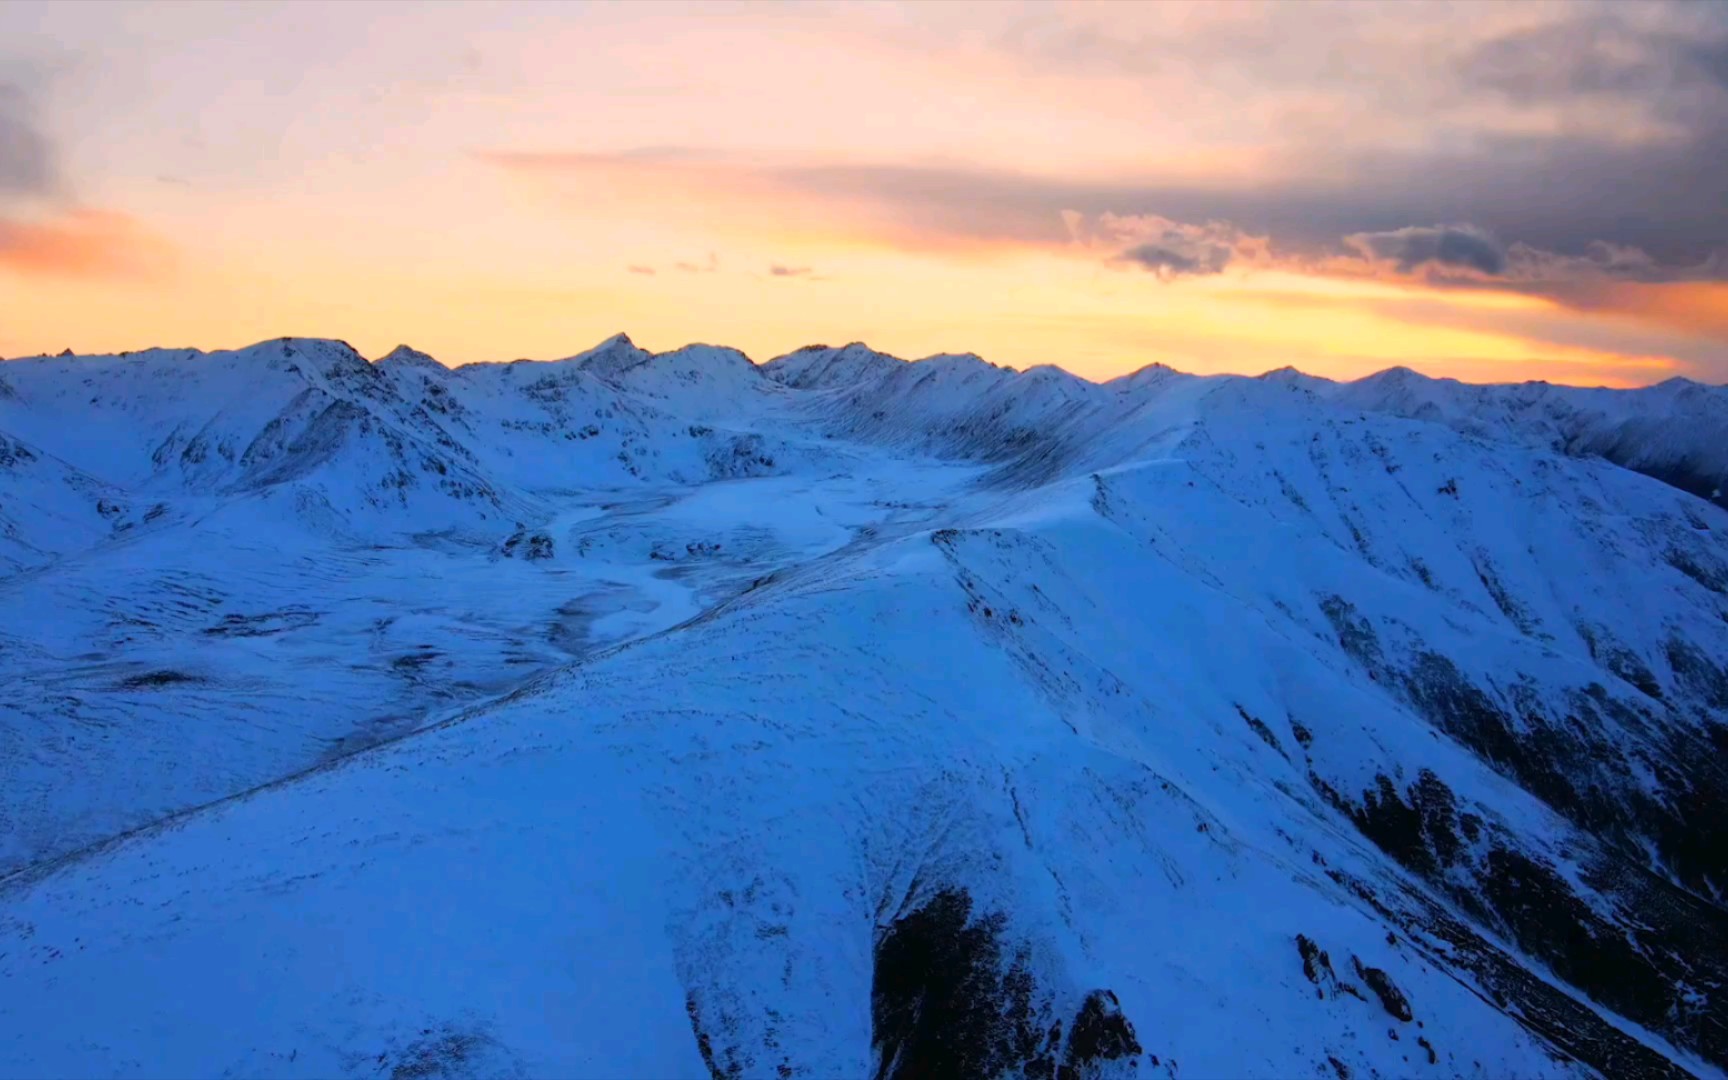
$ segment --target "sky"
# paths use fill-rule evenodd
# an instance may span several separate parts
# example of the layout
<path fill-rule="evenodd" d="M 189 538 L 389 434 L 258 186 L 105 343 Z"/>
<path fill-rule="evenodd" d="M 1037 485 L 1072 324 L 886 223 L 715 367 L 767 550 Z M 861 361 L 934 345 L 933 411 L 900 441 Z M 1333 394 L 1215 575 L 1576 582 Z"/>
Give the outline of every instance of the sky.
<path fill-rule="evenodd" d="M 1367 3 L 718 3 L 76 3 L 0 0 L 0 356 L 175 346 L 230 348 L 285 334 L 341 338 L 372 357 L 405 342 L 448 363 L 570 356 L 621 330 L 652 350 L 699 341 L 737 346 L 759 361 L 809 344 L 859 341 L 906 357 L 961 351 L 1020 367 L 1049 362 L 1101 379 L 1159 361 L 1188 371 L 1253 373 L 1286 366 L 1344 379 L 1396 365 L 1460 379 L 1638 386 L 1677 376 L 1728 383 L 1728 3 Z"/>

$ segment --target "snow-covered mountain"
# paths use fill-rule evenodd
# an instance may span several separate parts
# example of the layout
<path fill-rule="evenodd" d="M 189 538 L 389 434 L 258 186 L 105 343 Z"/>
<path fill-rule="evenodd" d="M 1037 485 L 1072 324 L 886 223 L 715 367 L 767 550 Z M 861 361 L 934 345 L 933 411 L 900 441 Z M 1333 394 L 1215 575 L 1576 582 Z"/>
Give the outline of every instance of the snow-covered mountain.
<path fill-rule="evenodd" d="M 1542 382 L 1495 386 L 1472 386 L 1448 379 L 1429 379 L 1406 368 L 1393 368 L 1351 384 L 1326 384 L 1321 391 L 1355 407 L 1443 423 L 1471 435 L 1489 439 L 1511 439 L 1550 448 L 1569 455 L 1597 455 L 1723 505 L 1728 503 L 1728 387 L 1703 385 L 1680 377 L 1633 391 L 1558 386 Z"/>
<path fill-rule="evenodd" d="M 703 345 L 652 355 L 621 335 L 568 360 L 445 367 L 405 346 L 370 364 L 342 343 L 284 339 L 225 354 L 173 351 L 5 362 L 0 376 L 0 861 L 0 1075 L 1039 1077 L 1720 1075 L 1728 1056 L 1728 515 L 1710 496 L 1723 479 L 1724 391 L 1686 383 L 1630 392 L 1464 385 L 1396 371 L 1346 385 L 1299 375 L 1195 377 L 1156 367 L 1099 386 L 1052 367 L 1018 372 L 961 355 L 908 363 L 859 346 L 809 348 L 757 367 L 737 351 Z"/>

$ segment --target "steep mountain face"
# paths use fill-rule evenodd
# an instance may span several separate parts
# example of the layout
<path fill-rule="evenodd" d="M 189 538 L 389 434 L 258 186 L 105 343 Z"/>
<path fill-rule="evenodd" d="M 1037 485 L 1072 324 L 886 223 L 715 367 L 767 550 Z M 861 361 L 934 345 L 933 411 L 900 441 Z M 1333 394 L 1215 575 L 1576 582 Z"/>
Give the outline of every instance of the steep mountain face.
<path fill-rule="evenodd" d="M 856 346 L 805 349 L 762 366 L 711 346 L 650 355 L 620 336 L 567 361 L 447 368 L 404 347 L 369 367 L 338 343 L 276 342 L 236 353 L 8 363 L 2 446 L 0 517 L 37 528 L 0 587 L 0 675 L 24 691 L 0 707 L 7 877 L 0 904 L 0 1075 L 733 1076 L 1710 1076 L 1728 1065 L 1728 512 L 1633 470 L 1703 452 L 1655 423 L 1661 408 L 1713 408 L 1682 388 L 1589 397 L 1384 378 L 1339 386 L 1295 374 L 1203 379 L 1153 367 L 1100 387 L 1049 367 L 1018 373 L 963 355 L 908 363 Z M 1661 435 L 1602 459 L 1584 437 Z M 391 499 L 371 478 L 434 459 Z M 75 517 L 91 493 L 119 509 Z M 82 435 L 80 409 L 115 423 Z"/>

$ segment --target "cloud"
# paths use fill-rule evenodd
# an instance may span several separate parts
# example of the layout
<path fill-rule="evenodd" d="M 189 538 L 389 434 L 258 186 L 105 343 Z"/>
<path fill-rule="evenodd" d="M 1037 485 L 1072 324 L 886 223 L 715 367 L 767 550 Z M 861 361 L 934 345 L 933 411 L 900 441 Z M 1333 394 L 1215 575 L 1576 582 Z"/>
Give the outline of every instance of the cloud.
<path fill-rule="evenodd" d="M 651 266 L 636 264 L 627 265 L 627 272 L 634 274 L 651 276 L 657 274 L 657 269 Z"/>
<path fill-rule="evenodd" d="M 53 146 L 33 121 L 31 103 L 21 87 L 0 82 L 0 194 L 31 195 L 50 195 L 58 190 L 59 182 Z"/>
<path fill-rule="evenodd" d="M 1423 227 L 1411 226 L 1389 231 L 1356 233 L 1345 237 L 1343 243 L 1367 259 L 1388 262 L 1401 274 L 1410 275 L 1429 268 L 1441 271 L 1464 270 L 1491 277 L 1502 275 L 1509 265 L 1506 247 L 1488 231 L 1469 225 L 1436 225 Z"/>
<path fill-rule="evenodd" d="M 740 221 L 760 213 L 762 229 L 795 225 L 799 236 L 824 236 L 823 228 L 902 251 L 982 254 L 1014 249 L 1093 250 L 1110 266 L 1139 267 L 1167 282 L 1254 267 L 1339 276 L 1407 277 L 1460 287 L 1502 287 L 1547 294 L 1582 280 L 1689 281 L 1728 278 L 1728 171 L 1702 161 L 1690 145 L 1654 155 L 1658 167 L 1636 178 L 1638 156 L 1560 142 L 1536 154 L 1529 145 L 1505 144 L 1506 162 L 1477 161 L 1465 154 L 1435 162 L 1388 154 L 1366 183 L 1346 189 L 1296 176 L 1206 187 L 1056 178 L 1009 170 L 915 165 L 793 165 L 667 147 L 614 155 L 507 154 L 483 156 L 506 168 L 582 178 L 620 168 L 672 195 L 700 190 L 707 205 L 730 198 Z M 676 268 L 695 273 L 714 268 L 683 261 Z M 1722 188 L 1721 198 L 1708 198 L 1711 184 Z M 1723 160 L 1728 160 L 1728 129 L 1724 126 Z"/>
<path fill-rule="evenodd" d="M 1411 277 L 1442 284 L 1487 284 L 1532 294 L 1554 296 L 1582 283 L 1601 282 L 1671 283 L 1720 279 L 1728 270 L 1728 248 L 1714 252 L 1695 263 L 1663 264 L 1641 248 L 1590 239 L 1577 254 L 1564 254 L 1523 243 L 1503 244 L 1493 233 L 1471 224 L 1406 227 L 1378 233 L 1357 233 L 1342 238 L 1347 254 L 1307 265 L 1303 268 L 1333 274 Z"/>
<path fill-rule="evenodd" d="M 1571 312 L 1592 316 L 1609 315 L 1624 321 L 1664 328 L 1697 340 L 1709 342 L 1715 359 L 1719 381 L 1728 381 L 1728 284 L 1716 281 L 1665 283 L 1600 279 L 1571 282 L 1550 290 L 1550 297 Z"/>
<path fill-rule="evenodd" d="M 1109 250 L 1105 263 L 1136 265 L 1166 280 L 1219 274 L 1230 268 L 1275 270 L 1332 277 L 1404 279 L 1440 285 L 1495 288 L 1554 298 L 1584 283 L 1633 282 L 1651 284 L 1713 281 L 1728 278 L 1728 246 L 1694 263 L 1664 264 L 1640 248 L 1597 240 L 1586 241 L 1577 254 L 1565 254 L 1522 243 L 1506 244 L 1491 231 L 1471 223 L 1408 225 L 1380 231 L 1350 233 L 1323 243 L 1304 238 L 1293 245 L 1268 235 L 1256 235 L 1229 222 L 1184 223 L 1155 215 L 1088 215 L 1066 210 L 1061 217 L 1072 244 Z"/>
<path fill-rule="evenodd" d="M 1457 60 L 1456 75 L 1472 86 L 1488 90 L 1519 105 L 1619 102 L 1643 102 L 1655 116 L 1684 119 L 1689 109 L 1728 86 L 1728 19 L 1716 4 L 1655 5 L 1638 16 L 1617 8 L 1581 8 L 1558 21 L 1522 26 L 1473 45 Z"/>
<path fill-rule="evenodd" d="M 710 252 L 706 262 L 701 264 L 688 261 L 679 261 L 674 264 L 675 269 L 688 273 L 698 273 L 717 272 L 719 268 L 719 261 L 717 253 Z"/>
<path fill-rule="evenodd" d="M 998 53 L 1052 77 L 1107 82 L 1110 96 L 1179 94 L 1190 135 L 1173 134 L 1155 157 L 1172 163 L 1113 175 L 1095 170 L 1056 175 L 983 167 L 854 164 L 782 169 L 774 181 L 792 193 L 887 202 L 923 228 L 1031 244 L 1061 233 L 1059 213 L 1154 215 L 1179 221 L 1228 221 L 1246 233 L 1272 237 L 1285 252 L 1323 253 L 1344 236 L 1390 232 L 1434 222 L 1465 222 L 1497 238 L 1509 258 L 1514 245 L 1596 261 L 1588 248 L 1603 244 L 1646 252 L 1658 267 L 1683 273 L 1728 243 L 1728 4 L 1659 1 L 1630 5 L 1578 1 L 1549 6 L 1304 4 L 1298 5 L 1102 5 L 1039 10 L 1010 22 L 991 43 Z M 1182 164 L 1188 153 L 1242 145 L 1244 126 L 1256 132 L 1248 141 L 1265 159 L 1260 168 L 1225 167 L 1199 180 Z M 1436 236 L 1444 245 L 1429 266 L 1492 268 L 1492 252 L 1467 236 Z M 1145 253 L 1159 267 L 1180 267 L 1192 253 L 1177 248 Z"/>
<path fill-rule="evenodd" d="M 1184 277 L 1220 274 L 1236 261 L 1260 262 L 1267 250 L 1263 238 L 1250 237 L 1227 223 L 1188 224 L 1153 215 L 1126 216 L 1111 214 L 1100 215 L 1094 229 L 1079 212 L 1069 211 L 1061 215 L 1071 235 L 1081 243 L 1098 244 L 1101 238 L 1113 248 L 1129 245 L 1108 258 L 1107 262 L 1139 266 L 1166 282 Z"/>
<path fill-rule="evenodd" d="M 1337 163 L 1347 182 L 1303 177 L 1299 171 L 1284 179 L 1209 186 L 1063 180 L 1005 171 L 860 167 L 792 172 L 784 181 L 797 192 L 892 200 L 932 227 L 1032 244 L 1067 237 L 1062 211 L 1189 221 L 1227 221 L 1244 233 L 1272 237 L 1284 251 L 1322 254 L 1346 235 L 1395 231 L 1422 222 L 1465 222 L 1502 240 L 1543 250 L 1580 255 L 1594 242 L 1643 250 L 1661 265 L 1695 266 L 1728 241 L 1728 172 L 1717 163 L 1728 158 L 1727 126 L 1717 147 L 1687 143 L 1641 154 L 1580 142 L 1511 140 L 1438 157 L 1387 155 L 1369 164 Z M 988 217 L 970 209 L 980 203 L 992 208 Z"/>
<path fill-rule="evenodd" d="M 770 276 L 785 278 L 806 277 L 814 273 L 813 268 L 808 266 L 790 266 L 779 264 L 771 264 L 768 269 Z"/>
<path fill-rule="evenodd" d="M 1712 282 L 1728 275 L 1728 5 L 1679 2 L 1486 5 L 1247 5 L 1100 5 L 1023 9 L 1002 6 L 995 27 L 962 48 L 1045 75 L 1051 115 L 1072 104 L 1079 150 L 1113 130 L 1114 117 L 1173 94 L 1184 104 L 1176 130 L 1150 124 L 1144 137 L 1157 153 L 1077 153 L 1071 162 L 1026 152 L 869 160 L 774 159 L 671 144 L 612 154 L 519 153 L 490 156 L 501 167 L 569 176 L 633 169 L 614 189 L 697 206 L 721 199 L 727 222 L 777 236 L 840 237 L 907 252 L 1080 251 L 1110 265 L 1177 282 L 1261 267 L 1334 276 L 1412 279 L 1454 288 L 1509 290 L 1573 302 L 1581 282 Z M 921 47 L 964 68 L 975 59 L 942 52 L 941 35 L 925 35 Z M 1590 302 L 1608 304 L 1633 294 L 1604 288 Z M 1247 146 L 1254 164 L 1234 163 L 1229 151 Z M 1140 230 L 1111 231 L 1111 220 L 1142 222 Z"/>
<path fill-rule="evenodd" d="M 1439 154 L 1388 151 L 1364 162 L 1333 161 L 1324 176 L 1304 175 L 1299 163 L 1278 179 L 1256 177 L 1209 185 L 1161 182 L 1158 178 L 1110 180 L 1045 176 L 1015 170 L 896 164 L 796 165 L 715 159 L 714 154 L 527 155 L 487 156 L 502 167 L 545 175 L 591 176 L 626 167 L 637 177 L 666 186 L 667 198 L 681 191 L 701 191 L 706 199 L 742 198 L 765 214 L 803 214 L 800 223 L 828 221 L 902 250 L 1054 246 L 1073 240 L 1065 212 L 1096 220 L 1106 214 L 1187 222 L 1226 221 L 1245 235 L 1270 236 L 1285 254 L 1326 255 L 1347 235 L 1391 233 L 1425 222 L 1461 222 L 1499 239 L 1509 253 L 1515 244 L 1572 257 L 1588 257 L 1593 244 L 1645 251 L 1658 267 L 1687 268 L 1701 265 L 1728 242 L 1728 152 L 1727 122 L 1718 138 L 1632 151 L 1564 137 L 1507 137 Z M 1449 253 L 1465 238 L 1452 238 Z"/>
<path fill-rule="evenodd" d="M 23 221 L 0 216 L 0 270 L 29 275 L 52 275 L 68 277 L 139 277 L 160 271 L 168 262 L 172 253 L 163 241 L 142 229 L 128 216 L 113 212 L 85 209 L 72 211 L 47 221 Z"/>
<path fill-rule="evenodd" d="M 1187 255 L 1167 247 L 1148 243 L 1129 248 L 1118 256 L 1119 260 L 1138 264 L 1165 280 L 1182 276 L 1220 273 L 1229 262 L 1229 252 L 1224 249 L 1213 249 L 1201 255 Z"/>

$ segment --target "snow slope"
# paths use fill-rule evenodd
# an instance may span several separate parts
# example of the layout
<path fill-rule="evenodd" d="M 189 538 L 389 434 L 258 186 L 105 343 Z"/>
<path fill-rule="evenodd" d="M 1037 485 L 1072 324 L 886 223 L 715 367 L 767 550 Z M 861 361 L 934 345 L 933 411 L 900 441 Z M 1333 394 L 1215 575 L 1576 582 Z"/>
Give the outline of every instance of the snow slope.
<path fill-rule="evenodd" d="M 1552 385 L 1544 382 L 1494 386 L 1472 386 L 1448 379 L 1429 379 L 1405 368 L 1393 368 L 1354 383 L 1326 385 L 1322 391 L 1354 407 L 1441 422 L 1472 435 L 1513 440 L 1549 447 L 1568 455 L 1598 455 L 1723 505 L 1728 487 L 1728 388 L 1674 378 L 1650 387 L 1624 391 Z"/>
<path fill-rule="evenodd" d="M 621 336 L 566 361 L 446 368 L 406 347 L 368 367 L 338 342 L 272 342 L 234 353 L 8 362 L 0 425 L 27 454 L 0 479 L 0 513 L 29 527 L 1 584 L 0 814 L 0 1075 L 545 1076 L 1710 1076 L 1728 1064 L 1728 669 L 1728 512 L 1641 474 L 1679 453 L 1672 439 L 1597 458 L 1559 431 L 1580 413 L 1491 407 L 1491 390 L 1386 377 L 1340 386 L 1298 375 L 1204 379 L 1153 368 L 1100 387 L 1049 367 L 1018 373 L 963 355 L 907 363 L 861 347 L 807 349 L 761 366 L 712 346 L 649 355 Z M 1596 392 L 1627 440 L 1697 396 Z"/>

